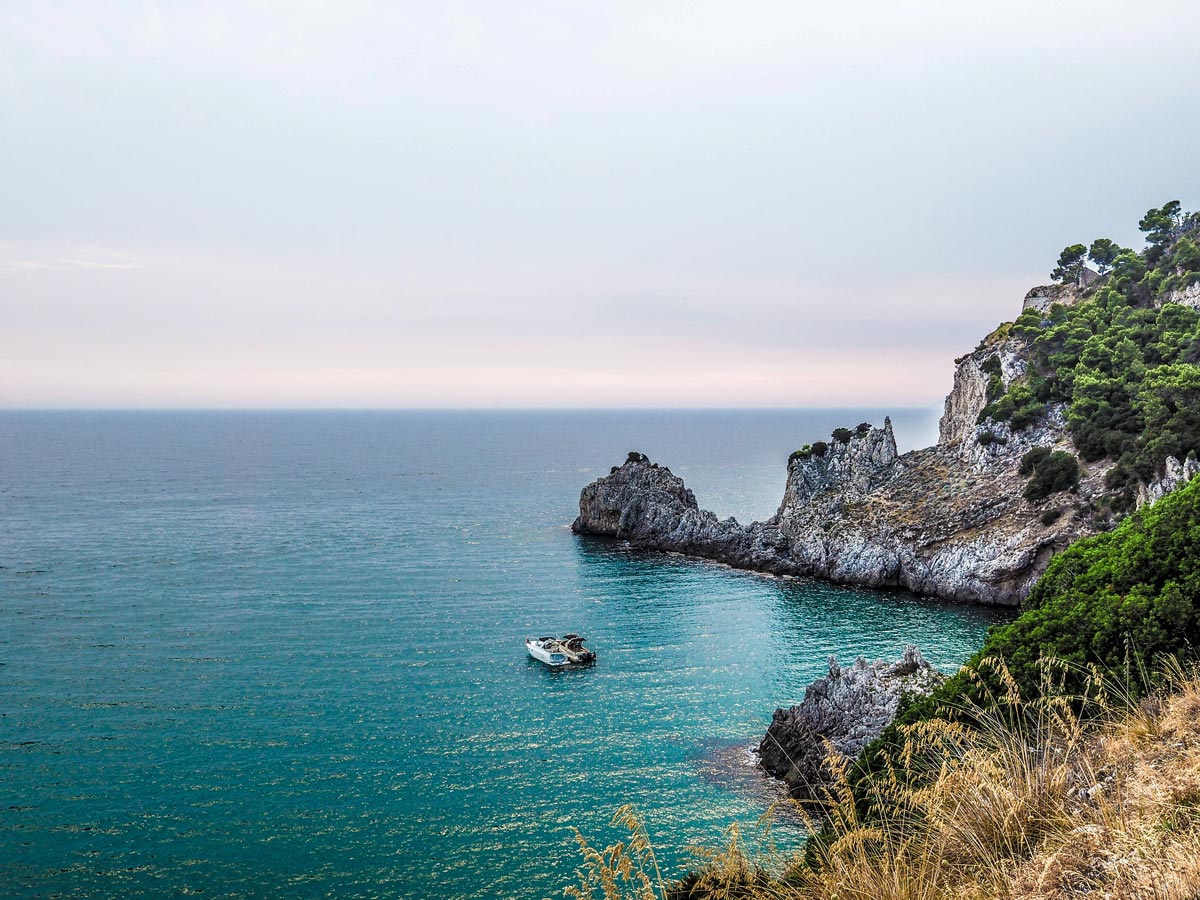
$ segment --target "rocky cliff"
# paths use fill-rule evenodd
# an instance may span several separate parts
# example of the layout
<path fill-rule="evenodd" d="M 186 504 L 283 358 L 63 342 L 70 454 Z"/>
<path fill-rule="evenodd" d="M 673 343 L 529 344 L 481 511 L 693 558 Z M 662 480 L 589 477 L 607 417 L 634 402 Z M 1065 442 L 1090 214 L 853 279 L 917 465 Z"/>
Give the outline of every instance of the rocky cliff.
<path fill-rule="evenodd" d="M 1086 465 L 1075 489 L 1032 502 L 1022 496 L 1029 477 L 1018 470 L 1022 456 L 1034 446 L 1072 452 L 1062 406 L 1051 404 L 1017 431 L 1008 422 L 977 423 L 989 400 L 1025 375 L 1025 346 L 1002 326 L 960 361 L 940 425 L 937 445 L 898 455 L 891 424 L 840 431 L 830 440 L 792 454 L 783 501 L 774 518 L 744 526 L 701 509 L 681 479 L 638 453 L 582 491 L 575 532 L 619 538 L 634 547 L 680 552 L 770 573 L 817 576 L 836 582 L 875 587 L 896 587 L 953 600 L 1008 605 L 1019 603 L 1055 552 L 1094 529 L 1085 507 L 1101 493 L 1109 462 Z"/>
<path fill-rule="evenodd" d="M 760 764 L 768 773 L 786 782 L 792 797 L 804 801 L 822 803 L 841 766 L 853 759 L 893 721 L 903 694 L 927 694 L 944 679 L 911 644 L 898 663 L 868 662 L 860 656 L 851 667 L 843 668 L 830 656 L 828 674 L 808 685 L 803 702 L 788 709 L 777 709 L 758 750 Z"/>

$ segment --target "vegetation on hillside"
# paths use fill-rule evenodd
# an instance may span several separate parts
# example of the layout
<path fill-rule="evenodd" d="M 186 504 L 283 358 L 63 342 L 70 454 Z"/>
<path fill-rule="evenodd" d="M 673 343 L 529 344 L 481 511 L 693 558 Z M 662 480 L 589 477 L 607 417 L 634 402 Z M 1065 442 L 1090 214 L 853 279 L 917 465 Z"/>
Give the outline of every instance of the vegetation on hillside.
<path fill-rule="evenodd" d="M 998 662 L 984 663 L 1002 688 L 987 704 L 963 710 L 969 721 L 931 720 L 906 727 L 907 769 L 888 771 L 875 780 L 876 806 L 887 813 L 866 818 L 845 783 L 832 795 L 824 841 L 815 846 L 808 865 L 773 850 L 769 840 L 761 851 L 750 850 L 733 828 L 725 848 L 695 851 L 696 869 L 680 881 L 664 877 L 643 823 L 630 808 L 622 808 L 614 822 L 630 835 L 600 851 L 578 836 L 584 855 L 578 882 L 564 892 L 576 900 L 986 900 L 1065 900 L 1079 896 L 1188 900 L 1200 895 L 1200 678 L 1175 667 L 1162 691 L 1138 705 L 1092 681 L 1083 695 L 1047 694 L 1024 699 Z"/>
<path fill-rule="evenodd" d="M 1039 420 L 1049 403 L 1065 403 L 1071 440 L 1085 462 L 1109 458 L 1116 463 L 1107 478 L 1108 493 L 1099 502 L 1100 512 L 1125 513 L 1136 503 L 1137 487 L 1161 473 L 1168 455 L 1181 459 L 1200 450 L 1200 312 L 1188 306 L 1162 302 L 1174 293 L 1200 283 L 1200 213 L 1185 214 L 1176 200 L 1149 211 L 1140 223 L 1147 247 L 1140 252 L 1122 248 L 1106 238 L 1065 248 L 1052 275 L 1067 284 L 1081 284 L 1085 254 L 1097 267 L 1100 277 L 1083 287 L 1084 301 L 1070 306 L 1055 303 L 1048 311 L 1026 310 L 1005 333 L 1027 343 L 1028 371 L 1004 389 L 998 358 L 989 358 L 987 403 L 978 420 L 1006 421 L 1018 432 Z"/>
<path fill-rule="evenodd" d="M 1019 467 L 1019 474 L 1032 476 L 1024 491 L 1025 498 L 1034 502 L 1044 499 L 1052 494 L 1074 488 L 1080 480 L 1080 468 L 1074 455 L 1063 451 L 1052 451 L 1046 447 L 1036 447 L 1024 454 Z"/>

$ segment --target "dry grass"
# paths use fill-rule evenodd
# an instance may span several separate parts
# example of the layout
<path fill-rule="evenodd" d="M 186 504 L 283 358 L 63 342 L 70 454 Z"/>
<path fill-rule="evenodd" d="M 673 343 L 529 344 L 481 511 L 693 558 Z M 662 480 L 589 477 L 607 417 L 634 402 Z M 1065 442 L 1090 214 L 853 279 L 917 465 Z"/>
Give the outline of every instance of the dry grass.
<path fill-rule="evenodd" d="M 970 726 L 942 721 L 923 722 L 908 730 L 907 751 L 889 777 L 875 779 L 873 802 L 879 814 L 863 822 L 843 782 L 830 797 L 829 820 L 833 840 L 816 852 L 820 864 L 812 870 L 771 852 L 747 852 L 735 828 L 721 851 L 697 851 L 698 872 L 684 883 L 668 884 L 659 872 L 645 828 L 630 808 L 623 808 L 614 822 L 630 829 L 631 840 L 596 852 L 580 837 L 584 857 L 579 886 L 566 889 L 577 900 L 669 900 L 704 897 L 731 900 L 1057 900 L 1086 897 L 1140 900 L 1200 900 L 1200 675 L 1168 672 L 1168 690 L 1137 705 L 1117 702 L 1094 688 L 1086 699 L 1090 714 L 1086 723 L 1074 712 L 1080 704 L 1055 695 L 1024 703 L 1013 687 L 985 709 L 972 710 Z"/>

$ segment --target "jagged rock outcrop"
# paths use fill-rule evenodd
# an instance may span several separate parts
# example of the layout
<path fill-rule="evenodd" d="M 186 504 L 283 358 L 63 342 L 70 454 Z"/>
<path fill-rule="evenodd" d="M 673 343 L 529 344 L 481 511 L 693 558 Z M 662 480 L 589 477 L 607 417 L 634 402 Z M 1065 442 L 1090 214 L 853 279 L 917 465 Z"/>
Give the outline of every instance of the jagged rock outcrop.
<path fill-rule="evenodd" d="M 1074 305 L 1082 299 L 1082 292 L 1076 284 L 1053 284 L 1034 287 L 1025 296 L 1022 307 L 1022 311 L 1032 309 L 1042 312 L 1048 311 L 1052 305 L 1057 304 L 1068 306 Z"/>
<path fill-rule="evenodd" d="M 1048 311 L 1053 304 L 1068 306 L 1076 304 L 1086 296 L 1089 289 L 1101 279 L 1100 273 L 1086 266 L 1082 266 L 1075 281 L 1068 283 L 1058 283 L 1034 287 L 1025 295 L 1022 310 L 1035 309 L 1041 312 Z"/>
<path fill-rule="evenodd" d="M 1165 460 L 1164 472 L 1147 485 L 1143 485 L 1138 489 L 1137 506 L 1155 502 L 1174 490 L 1200 473 L 1200 463 L 1195 455 L 1190 455 L 1182 462 L 1172 455 Z"/>
<path fill-rule="evenodd" d="M 612 470 L 610 475 L 584 487 L 580 499 L 580 514 L 572 526 L 574 532 L 609 536 L 640 547 L 667 550 L 716 559 L 737 567 L 782 574 L 793 572 L 787 544 L 778 528 L 771 523 L 755 523 L 745 528 L 732 518 L 720 520 L 712 512 L 700 509 L 691 490 L 666 467 L 655 464 L 642 454 L 631 453 L 623 465 Z"/>
<path fill-rule="evenodd" d="M 959 443 L 973 434 L 979 414 L 987 404 L 988 376 L 982 371 L 980 362 L 974 354 L 958 359 L 952 389 L 945 401 L 944 412 L 939 424 L 939 442 L 945 444 Z"/>
<path fill-rule="evenodd" d="M 777 709 L 758 750 L 760 764 L 768 773 L 785 781 L 793 798 L 821 803 L 841 764 L 856 757 L 866 744 L 878 737 L 894 719 L 903 693 L 927 694 L 944 679 L 911 644 L 897 663 L 869 662 L 860 656 L 851 667 L 842 667 L 830 656 L 828 674 L 808 685 L 803 702 L 788 709 Z"/>
<path fill-rule="evenodd" d="M 1066 446 L 1064 435 L 1049 424 L 984 444 L 974 430 L 964 441 L 898 455 L 889 419 L 883 426 L 856 433 L 845 442 L 833 441 L 823 455 L 795 456 L 789 461 L 787 487 L 778 514 L 767 521 L 744 526 L 699 508 L 691 491 L 671 471 L 636 454 L 609 475 L 583 488 L 575 532 L 620 538 L 635 547 L 680 552 L 774 574 L 813 575 L 837 582 L 873 587 L 903 587 L 919 594 L 980 603 L 1011 605 L 1018 604 L 1054 553 L 1079 535 L 1086 524 L 1073 507 L 1102 489 L 1103 469 L 1089 472 L 1056 521 L 1044 525 L 1041 513 L 1066 499 L 1058 496 L 1034 505 L 1021 497 L 1026 478 L 1017 472 L 1020 455 L 1037 441 L 1048 446 Z"/>

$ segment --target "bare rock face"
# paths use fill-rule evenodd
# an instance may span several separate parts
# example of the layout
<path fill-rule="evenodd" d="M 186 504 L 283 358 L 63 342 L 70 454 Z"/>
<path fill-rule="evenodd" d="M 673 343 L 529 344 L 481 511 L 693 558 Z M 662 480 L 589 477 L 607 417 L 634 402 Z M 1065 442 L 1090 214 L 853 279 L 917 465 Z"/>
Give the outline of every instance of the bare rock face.
<path fill-rule="evenodd" d="M 1052 284 L 1032 288 L 1026 295 L 1023 302 L 1022 310 L 1034 309 L 1040 312 L 1048 311 L 1053 304 L 1060 304 L 1066 306 L 1074 305 L 1081 299 L 1079 289 L 1073 284 Z"/>
<path fill-rule="evenodd" d="M 974 433 L 977 418 L 987 403 L 988 376 L 981 370 L 981 360 L 976 358 L 976 354 L 971 354 L 958 360 L 953 386 L 945 401 L 944 412 L 939 423 L 939 443 L 946 444 L 959 443 Z"/>
<path fill-rule="evenodd" d="M 987 604 L 1017 605 L 1053 555 L 1082 533 L 1086 523 L 1074 513 L 1074 505 L 1102 489 L 1103 469 L 1089 473 L 1075 495 L 1055 496 L 1033 505 L 1021 497 L 1026 478 L 1018 474 L 1019 458 L 1035 442 L 1062 447 L 1063 436 L 1051 423 L 984 445 L 975 432 L 955 446 L 936 446 L 898 456 L 890 421 L 883 425 L 831 444 L 824 455 L 790 460 L 784 500 L 773 519 L 744 526 L 701 509 L 682 480 L 638 454 L 582 491 L 575 532 L 620 538 L 635 547 L 678 552 L 718 560 L 734 566 L 778 574 L 816 576 L 836 582 L 872 587 L 903 587 L 919 594 Z M 1041 514 L 1066 502 L 1068 511 L 1046 525 Z"/>
<path fill-rule="evenodd" d="M 846 441 L 835 440 L 823 454 L 814 454 L 806 458 L 796 457 L 789 461 L 787 486 L 779 512 L 780 516 L 798 505 L 804 504 L 823 493 L 836 489 L 848 497 L 865 495 L 885 477 L 894 473 L 898 455 L 890 419 L 885 419 L 883 428 L 871 428 L 860 433 L 855 433 Z"/>
<path fill-rule="evenodd" d="M 836 582 L 873 587 L 902 587 L 919 594 L 986 604 L 1017 605 L 1053 555 L 1086 530 L 1087 522 L 1074 509 L 1083 499 L 1103 490 L 1103 470 L 1089 472 L 1075 495 L 1058 495 L 1036 505 L 1022 498 L 1027 477 L 1018 473 L 1020 457 L 1032 446 L 1067 447 L 1063 433 L 1050 421 L 1013 436 L 1005 426 L 980 443 L 986 428 L 976 425 L 962 441 L 899 455 L 883 453 L 868 457 L 876 465 L 845 466 L 856 478 L 830 479 L 825 473 L 838 468 L 837 461 L 825 462 L 815 475 L 816 462 L 795 461 L 789 468 L 788 492 L 774 521 L 789 546 L 792 569 Z M 889 422 L 860 439 L 864 445 L 894 446 Z M 1042 522 L 1044 512 L 1065 503 L 1067 511 L 1051 523 Z M 857 449 L 852 442 L 842 453 L 852 457 Z"/>
<path fill-rule="evenodd" d="M 1169 293 L 1158 305 L 1162 305 L 1166 303 L 1175 303 L 1188 306 L 1195 308 L 1200 308 L 1200 281 L 1187 287 L 1177 289 Z"/>
<path fill-rule="evenodd" d="M 787 709 L 778 709 L 758 749 L 760 764 L 768 773 L 785 781 L 793 798 L 821 804 L 841 764 L 853 759 L 894 720 L 903 694 L 927 694 L 945 679 L 909 644 L 899 662 L 868 662 L 860 656 L 852 666 L 843 668 L 830 656 L 828 674 L 809 685 L 802 703 Z"/>
<path fill-rule="evenodd" d="M 989 370 L 999 377 L 1001 386 L 1006 390 L 1027 373 L 1024 342 L 1004 336 L 1002 328 L 985 338 L 975 351 L 957 360 L 953 386 L 945 401 L 944 412 L 939 423 L 939 444 L 946 445 L 960 444 L 975 435 L 980 414 L 988 403 Z"/>
<path fill-rule="evenodd" d="M 754 523 L 744 528 L 734 519 L 719 520 L 714 513 L 699 508 L 692 491 L 667 468 L 653 463 L 644 455 L 634 452 L 607 476 L 585 487 L 580 496 L 580 514 L 571 527 L 577 533 L 601 535 L 626 541 L 632 546 L 671 551 L 718 560 L 737 567 L 780 574 L 793 572 L 787 545 L 777 527 L 770 523 Z"/>
<path fill-rule="evenodd" d="M 1099 272 L 1084 266 L 1080 271 L 1077 281 L 1073 283 L 1044 285 L 1032 288 L 1025 296 L 1022 310 L 1035 309 L 1040 312 L 1048 311 L 1053 304 L 1071 306 L 1083 299 L 1088 289 L 1100 279 Z"/>
<path fill-rule="evenodd" d="M 1163 475 L 1157 477 L 1148 485 L 1144 485 L 1139 488 L 1137 503 L 1139 507 L 1146 504 L 1155 502 L 1185 483 L 1200 473 L 1200 463 L 1194 455 L 1190 455 L 1182 462 L 1174 456 L 1166 458 Z"/>

